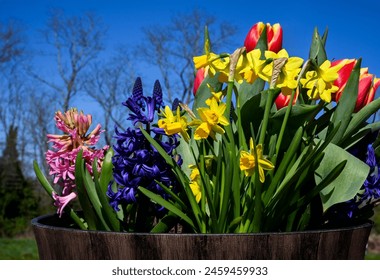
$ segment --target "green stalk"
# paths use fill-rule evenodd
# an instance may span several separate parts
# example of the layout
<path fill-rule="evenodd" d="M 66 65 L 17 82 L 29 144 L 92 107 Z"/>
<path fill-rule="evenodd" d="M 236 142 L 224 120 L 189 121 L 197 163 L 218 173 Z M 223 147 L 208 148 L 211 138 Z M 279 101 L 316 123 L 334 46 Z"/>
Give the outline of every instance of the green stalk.
<path fill-rule="evenodd" d="M 226 126 L 226 131 L 228 139 L 226 147 L 228 151 L 230 162 L 227 165 L 227 172 L 232 178 L 231 186 L 233 199 L 233 219 L 240 216 L 240 185 L 237 177 L 239 173 L 236 170 L 237 165 L 236 164 L 237 160 L 236 153 L 236 147 L 234 138 L 232 125 Z M 225 115 L 227 119 L 230 119 L 231 111 L 232 98 L 234 82 L 234 76 L 237 62 L 242 53 L 244 52 L 245 48 L 238 48 L 230 57 L 230 69 L 229 73 L 227 89 L 226 108 Z"/>
<path fill-rule="evenodd" d="M 285 115 L 283 120 L 278 138 L 276 145 L 276 151 L 275 156 L 272 160 L 273 164 L 276 165 L 276 162 L 279 151 L 280 150 L 283 137 L 286 127 L 291 111 L 293 104 L 294 97 L 298 89 L 298 86 L 297 88 L 293 90 L 290 99 L 289 103 L 286 110 Z M 300 72 L 297 79 L 297 86 L 300 82 L 300 78 L 301 79 L 308 68 L 310 62 L 311 61 L 307 60 Z"/>
<path fill-rule="evenodd" d="M 259 141 L 258 143 L 260 144 L 264 144 L 265 136 L 269 119 L 269 116 L 272 105 L 275 92 L 272 90 L 268 90 L 268 94 L 265 106 L 264 115 L 262 125 L 260 132 Z"/>
<path fill-rule="evenodd" d="M 80 227 L 80 229 L 84 230 L 88 230 L 87 226 L 86 226 L 80 218 L 75 212 L 74 210 L 70 208 L 70 216 L 75 223 Z"/>
<path fill-rule="evenodd" d="M 298 89 L 296 89 L 292 91 L 292 92 L 289 103 L 287 107 L 283 121 L 281 127 L 277 142 L 276 143 L 276 148 L 275 157 L 273 157 L 272 162 L 275 166 L 276 164 L 277 156 L 278 156 L 282 141 L 283 137 L 286 127 L 291 111 L 295 94 Z"/>
<path fill-rule="evenodd" d="M 254 182 L 255 188 L 254 209 L 253 228 L 253 232 L 260 232 L 261 227 L 262 215 L 262 187 L 263 185 L 260 180 L 259 172 L 259 168 L 258 164 L 256 164 L 255 169 L 255 178 Z M 255 159 L 258 159 L 257 153 L 257 149 L 255 141 L 254 142 L 254 153 Z"/>

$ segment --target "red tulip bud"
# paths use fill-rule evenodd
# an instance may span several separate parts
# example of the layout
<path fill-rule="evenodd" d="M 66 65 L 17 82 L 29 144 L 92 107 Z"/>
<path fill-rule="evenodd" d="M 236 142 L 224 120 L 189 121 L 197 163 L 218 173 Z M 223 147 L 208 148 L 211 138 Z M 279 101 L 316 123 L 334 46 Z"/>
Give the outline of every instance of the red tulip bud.
<path fill-rule="evenodd" d="M 338 71 L 338 77 L 333 84 L 339 88 L 337 92 L 333 93 L 332 98 L 335 102 L 339 100 L 342 93 L 350 75 L 356 63 L 356 59 L 344 59 L 340 60 L 332 61 L 331 65 L 332 67 L 341 64 L 345 65 Z"/>
<path fill-rule="evenodd" d="M 277 109 L 278 110 L 289 105 L 289 103 L 291 95 L 285 95 L 282 93 L 280 93 L 276 99 L 275 102 Z M 295 105 L 298 97 L 297 91 L 294 97 L 293 102 L 292 104 Z"/>
<path fill-rule="evenodd" d="M 280 51 L 282 48 L 282 27 L 277 23 L 272 26 L 268 23 L 266 25 L 267 38 L 268 50 L 272 51 L 276 53 Z M 265 24 L 262 22 L 258 22 L 251 28 L 247 35 L 244 44 L 246 48 L 247 53 L 255 48 L 263 30 L 264 30 Z"/>
<path fill-rule="evenodd" d="M 373 75 L 372 74 L 368 74 L 367 71 L 362 74 L 361 74 L 359 82 L 359 88 L 357 101 L 355 107 L 355 112 L 357 112 L 368 104 L 374 100 L 374 98 L 376 91 L 380 84 L 379 79 L 373 79 Z"/>
<path fill-rule="evenodd" d="M 206 72 L 205 68 L 201 68 L 197 70 L 194 82 L 193 88 L 193 92 L 194 96 L 195 96 L 198 89 L 201 84 L 207 75 L 207 70 Z"/>

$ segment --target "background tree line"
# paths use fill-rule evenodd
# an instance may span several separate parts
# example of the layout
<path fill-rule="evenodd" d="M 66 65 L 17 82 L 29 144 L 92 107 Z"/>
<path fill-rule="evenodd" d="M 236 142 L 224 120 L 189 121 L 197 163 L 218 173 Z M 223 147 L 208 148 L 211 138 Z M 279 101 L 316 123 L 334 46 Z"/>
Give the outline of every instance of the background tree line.
<path fill-rule="evenodd" d="M 237 28 L 228 23 L 219 22 L 214 18 L 196 9 L 187 14 L 173 16 L 170 22 L 164 25 L 147 26 L 143 30 L 143 41 L 133 46 L 120 46 L 111 50 L 106 48 L 108 28 L 106 23 L 94 13 L 85 13 L 78 16 L 68 15 L 57 9 L 47 14 L 46 26 L 35 39 L 43 43 L 43 49 L 32 49 L 33 42 L 28 36 L 30 30 L 16 21 L 0 22 L 0 193 L 0 235 L 14 235 L 22 232 L 29 223 L 30 218 L 46 210 L 51 203 L 35 180 L 31 161 L 35 160 L 48 171 L 44 161 L 45 153 L 49 146 L 47 142 L 46 134 L 55 132 L 53 117 L 56 110 L 65 111 L 78 102 L 84 106 L 77 108 L 87 113 L 86 106 L 95 107 L 97 112 L 93 119 L 97 123 L 101 123 L 104 131 L 102 142 L 112 145 L 112 137 L 115 125 L 124 128 L 128 125 L 127 118 L 127 109 L 120 104 L 127 99 L 136 77 L 140 76 L 144 80 L 160 80 L 167 104 L 177 98 L 187 103 L 191 102 L 193 82 L 195 74 L 192 61 L 192 57 L 203 53 L 203 31 L 206 24 L 211 31 L 213 51 L 229 47 Z M 155 69 L 160 77 L 153 77 L 149 69 Z M 137 67 L 143 63 L 145 67 Z M 144 88 L 148 92 L 152 89 Z"/>

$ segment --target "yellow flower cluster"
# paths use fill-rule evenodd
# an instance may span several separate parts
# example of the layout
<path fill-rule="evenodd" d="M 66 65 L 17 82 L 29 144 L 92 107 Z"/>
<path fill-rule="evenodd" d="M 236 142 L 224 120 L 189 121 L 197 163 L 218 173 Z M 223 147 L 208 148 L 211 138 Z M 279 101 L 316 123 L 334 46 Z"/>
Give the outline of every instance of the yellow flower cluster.
<path fill-rule="evenodd" d="M 263 52 L 259 49 L 255 49 L 249 52 L 243 52 L 239 58 L 235 69 L 233 69 L 234 76 L 234 80 L 239 83 L 245 82 L 252 83 L 259 78 L 267 82 L 271 80 L 275 69 L 273 61 L 277 59 L 286 59 L 285 63 L 280 70 L 274 86 L 281 89 L 282 95 L 291 95 L 292 90 L 296 89 L 298 85 L 298 80 L 301 69 L 303 63 L 303 59 L 298 57 L 290 57 L 284 48 L 277 53 L 270 51 Z M 321 99 L 326 102 L 331 102 L 331 95 L 337 91 L 338 87 L 333 84 L 338 76 L 338 72 L 344 65 L 331 66 L 331 62 L 326 60 L 323 64 L 312 70 L 306 72 L 305 78 L 300 79 L 301 85 L 307 89 L 308 96 L 312 99 Z M 210 53 L 192 58 L 197 69 L 203 68 L 208 70 L 208 75 L 213 76 L 217 73 L 220 73 L 218 78 L 220 82 L 227 82 L 230 72 L 230 58 L 223 55 L 218 55 L 210 52 Z"/>
<path fill-rule="evenodd" d="M 187 132 L 188 126 L 196 127 L 194 134 L 194 139 L 196 140 L 207 139 L 210 135 L 214 140 L 216 133 L 224 134 L 224 129 L 220 125 L 226 126 L 230 124 L 224 114 L 226 108 L 226 104 L 218 101 L 220 101 L 221 93 L 213 93 L 212 97 L 206 101 L 208 108 L 202 107 L 197 109 L 200 119 L 195 118 L 190 122 L 188 122 L 185 116 L 181 116 L 179 105 L 175 115 L 167 105 L 164 110 L 161 110 L 162 117 L 158 122 L 159 128 L 163 128 L 167 135 L 171 135 L 179 133 L 186 141 L 189 141 L 189 136 Z"/>

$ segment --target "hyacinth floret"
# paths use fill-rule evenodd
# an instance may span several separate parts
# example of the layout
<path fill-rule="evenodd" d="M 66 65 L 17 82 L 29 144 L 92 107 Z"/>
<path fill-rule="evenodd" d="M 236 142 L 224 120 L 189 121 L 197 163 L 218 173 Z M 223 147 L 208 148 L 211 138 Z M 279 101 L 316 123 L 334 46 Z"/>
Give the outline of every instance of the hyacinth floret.
<path fill-rule="evenodd" d="M 113 183 L 109 184 L 107 194 L 110 199 L 110 204 L 116 211 L 120 210 L 118 205 L 125 205 L 137 202 L 138 191 L 137 187 L 142 186 L 167 199 L 167 195 L 162 189 L 158 182 L 175 189 L 177 184 L 174 174 L 163 158 L 144 136 L 138 125 L 145 124 L 144 128 L 160 145 L 167 153 L 176 159 L 177 163 L 181 164 L 183 159 L 178 155 L 174 155 L 174 150 L 179 144 L 178 136 L 167 136 L 163 129 L 151 126 L 155 116 L 163 105 L 162 98 L 162 90 L 158 81 L 155 83 L 152 96 L 144 96 L 142 89 L 141 79 L 137 78 L 133 88 L 132 96 L 127 99 L 123 104 L 132 111 L 127 119 L 132 121 L 135 127 L 128 127 L 125 131 L 121 131 L 116 126 L 114 139 L 117 141 L 113 148 L 115 153 L 112 159 L 114 180 L 117 184 L 117 190 L 113 188 Z"/>

